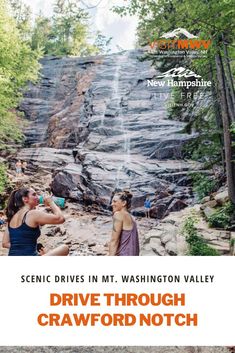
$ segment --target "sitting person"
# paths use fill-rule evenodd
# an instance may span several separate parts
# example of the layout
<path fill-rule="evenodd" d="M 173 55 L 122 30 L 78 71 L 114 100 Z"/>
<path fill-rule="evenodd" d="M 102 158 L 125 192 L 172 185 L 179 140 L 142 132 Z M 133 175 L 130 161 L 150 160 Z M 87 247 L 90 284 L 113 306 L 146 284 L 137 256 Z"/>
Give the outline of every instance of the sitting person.
<path fill-rule="evenodd" d="M 4 214 L 1 210 L 0 213 L 0 226 L 4 225 L 6 223 L 4 218 Z"/>
<path fill-rule="evenodd" d="M 6 212 L 7 218 L 7 227 L 3 237 L 2 246 L 9 249 L 9 256 L 38 256 L 37 247 L 37 240 L 40 235 L 40 226 L 47 224 L 59 224 L 64 223 L 65 219 L 60 209 L 53 201 L 51 197 L 44 197 L 44 205 L 50 208 L 53 214 L 49 214 L 43 211 L 37 210 L 36 208 L 39 203 L 39 198 L 36 192 L 31 188 L 21 188 L 12 192 L 8 201 Z M 67 245 L 62 245 L 49 251 L 44 255 L 48 256 L 67 256 L 69 252 Z"/>
<path fill-rule="evenodd" d="M 131 215 L 129 211 L 131 204 L 132 194 L 127 191 L 123 191 L 115 194 L 112 200 L 113 216 L 113 228 L 111 240 L 109 244 L 109 256 L 139 256 L 139 245 L 138 232 L 136 223 L 134 219 Z"/>

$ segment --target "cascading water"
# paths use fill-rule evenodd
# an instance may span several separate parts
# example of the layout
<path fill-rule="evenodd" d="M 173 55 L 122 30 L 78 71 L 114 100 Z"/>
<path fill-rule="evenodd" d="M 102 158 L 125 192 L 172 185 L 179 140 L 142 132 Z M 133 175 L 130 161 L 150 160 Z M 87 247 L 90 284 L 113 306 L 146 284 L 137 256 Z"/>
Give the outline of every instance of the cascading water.
<path fill-rule="evenodd" d="M 126 52 L 119 56 L 117 65 L 115 69 L 113 81 L 112 86 L 111 100 L 114 104 L 116 110 L 115 114 L 116 118 L 120 120 L 120 132 L 123 138 L 123 150 L 122 148 L 123 157 L 121 162 L 118 168 L 116 173 L 115 184 L 115 189 L 120 189 L 120 177 L 121 171 L 125 172 L 129 181 L 126 183 L 127 187 L 130 187 L 130 182 L 129 177 L 127 173 L 129 165 L 131 161 L 130 152 L 130 138 L 128 132 L 127 128 L 126 130 L 127 117 L 126 115 L 124 119 L 123 96 L 125 92 L 125 87 L 120 86 L 120 75 L 124 74 L 122 71 L 125 64 L 128 63 L 129 54 L 130 53 Z M 103 119 L 100 123 L 103 124 Z"/>
<path fill-rule="evenodd" d="M 132 51 L 127 53 L 123 52 L 93 59 L 68 58 L 58 59 L 45 58 L 42 74 L 43 79 L 40 83 L 39 92 L 31 90 L 29 95 L 22 104 L 27 116 L 38 117 L 37 128 L 42 127 L 44 132 L 48 132 L 46 136 L 41 134 L 35 142 L 40 144 L 41 155 L 35 149 L 22 151 L 18 158 L 26 160 L 35 161 L 35 166 L 49 166 L 55 169 L 52 163 L 56 163 L 56 170 L 60 165 L 62 175 L 71 175 L 71 195 L 80 198 L 81 193 L 85 193 L 90 201 L 99 200 L 100 204 L 110 205 L 110 197 L 115 187 L 119 189 L 130 188 L 135 197 L 135 207 L 141 207 L 146 194 L 152 195 L 157 191 L 176 190 L 182 200 L 191 197 L 189 187 L 184 185 L 187 181 L 187 172 L 200 166 L 194 167 L 194 162 L 182 161 L 181 151 L 185 143 L 192 140 L 193 136 L 182 132 L 186 123 L 175 120 L 168 120 L 167 115 L 166 98 L 161 99 L 162 95 L 170 95 L 170 87 L 147 87 L 147 81 L 156 76 L 157 70 L 152 68 L 149 62 L 141 60 L 143 55 L 143 51 Z M 68 147 L 74 145 L 74 131 L 79 131 L 78 141 L 79 158 L 76 164 L 72 163 L 72 152 Z M 54 151 L 47 148 L 42 155 L 41 136 L 45 136 L 43 142 L 44 146 L 48 144 L 58 149 Z M 31 128 L 35 123 L 35 119 L 32 119 Z"/>

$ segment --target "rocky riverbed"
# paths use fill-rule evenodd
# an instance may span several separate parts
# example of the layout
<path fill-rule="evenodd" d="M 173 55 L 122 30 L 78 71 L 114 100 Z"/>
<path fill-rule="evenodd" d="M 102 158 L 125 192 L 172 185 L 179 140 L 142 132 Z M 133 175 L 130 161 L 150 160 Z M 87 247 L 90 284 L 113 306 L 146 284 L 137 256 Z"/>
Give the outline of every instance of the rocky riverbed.
<path fill-rule="evenodd" d="M 192 207 L 188 207 L 176 212 L 172 212 L 162 220 L 157 220 L 154 218 L 136 217 L 138 226 L 140 243 L 140 256 L 171 256 L 186 255 L 188 252 L 188 246 L 182 233 L 182 228 L 185 221 L 189 216 L 193 215 L 197 217 L 198 221 L 196 225 L 198 232 L 202 237 L 206 243 L 216 249 L 222 255 L 233 255 L 235 250 L 231 248 L 231 239 L 235 238 L 235 232 L 231 231 L 219 230 L 209 228 L 204 216 L 204 211 L 208 212 L 209 204 L 211 212 L 213 212 L 212 206 L 215 207 L 217 202 L 220 204 L 227 200 L 227 190 L 214 194 L 214 199 L 209 201 L 206 199 L 203 205 L 198 204 Z M 69 246 L 71 256 L 105 256 L 108 252 L 108 243 L 110 239 L 112 230 L 112 216 L 111 211 L 99 208 L 89 205 L 87 206 L 76 201 L 67 200 L 66 207 L 63 211 L 66 221 L 63 225 L 47 225 L 42 227 L 39 242 L 43 244 L 47 251 L 63 243 Z M 13 177 L 12 182 L 16 185 L 33 186 L 38 193 L 50 191 L 50 184 L 52 180 L 52 175 L 47 172 L 43 173 L 39 172 L 26 175 L 21 180 Z M 0 255 L 7 255 L 8 250 L 0 247 Z M 0 244 L 4 231 L 4 226 L 1 227 L 0 234 Z M 47 211 L 43 205 L 39 205 L 42 210 Z"/>
<path fill-rule="evenodd" d="M 41 80 L 35 85 L 30 84 L 20 108 L 25 114 L 27 121 L 25 145 L 16 154 L 6 157 L 12 170 L 17 159 L 25 160 L 28 164 L 26 175 L 18 180 L 10 173 L 14 186 L 25 185 L 33 186 L 40 193 L 52 191 L 56 196 L 65 197 L 67 207 L 64 211 L 67 220 L 63 226 L 44 226 L 40 240 L 49 249 L 61 243 L 70 245 L 70 255 L 106 255 L 112 227 L 110 207 L 111 195 L 114 190 L 129 189 L 133 194 L 132 213 L 137 218 L 140 235 L 141 255 L 152 256 L 187 255 L 187 245 L 181 233 L 182 222 L 191 212 L 190 206 L 195 203 L 191 185 L 190 172 L 195 171 L 207 174 L 212 172 L 203 170 L 201 164 L 184 158 L 184 145 L 195 138 L 195 134 L 187 134 L 184 130 L 185 122 L 168 119 L 167 107 L 172 93 L 167 86 L 159 87 L 148 86 L 148 81 L 156 76 L 158 72 L 149 61 L 142 61 L 144 51 L 134 50 L 100 57 L 84 58 L 67 58 L 47 57 L 42 59 Z M 231 234 L 211 231 L 205 224 L 201 228 L 202 236 L 223 255 L 229 254 Z M 150 219 L 145 219 L 144 202 L 147 195 L 151 201 Z M 3 255 L 8 252 L 1 250 Z"/>

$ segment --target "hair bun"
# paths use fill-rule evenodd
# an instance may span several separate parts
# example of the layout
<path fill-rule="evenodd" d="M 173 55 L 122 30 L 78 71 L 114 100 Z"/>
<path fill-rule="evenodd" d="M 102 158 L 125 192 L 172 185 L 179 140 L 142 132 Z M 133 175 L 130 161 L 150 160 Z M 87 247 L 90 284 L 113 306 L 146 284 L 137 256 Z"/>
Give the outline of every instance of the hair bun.
<path fill-rule="evenodd" d="M 133 195 L 132 194 L 129 190 L 125 190 L 123 191 L 128 198 L 128 199 L 132 199 Z"/>
<path fill-rule="evenodd" d="M 122 201 L 126 201 L 127 210 L 128 209 L 132 208 L 131 207 L 132 194 L 129 190 L 124 190 L 115 194 L 118 195 L 118 196 Z"/>

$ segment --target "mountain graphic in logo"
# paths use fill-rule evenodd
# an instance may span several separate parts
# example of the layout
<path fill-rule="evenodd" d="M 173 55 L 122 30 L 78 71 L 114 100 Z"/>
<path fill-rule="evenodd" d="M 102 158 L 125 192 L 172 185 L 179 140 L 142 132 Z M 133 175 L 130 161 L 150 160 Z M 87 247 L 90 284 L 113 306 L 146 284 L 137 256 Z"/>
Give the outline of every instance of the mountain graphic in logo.
<path fill-rule="evenodd" d="M 178 28 L 170 32 L 165 33 L 160 37 L 163 38 L 179 38 L 179 37 L 181 34 L 190 39 L 194 38 L 198 38 L 198 37 L 188 32 L 186 29 L 182 28 Z"/>
<path fill-rule="evenodd" d="M 192 70 L 183 68 L 184 67 L 180 67 L 178 68 L 173 68 L 165 72 L 160 75 L 157 76 L 157 78 L 164 78 L 168 77 L 175 78 L 188 78 L 192 77 L 199 78 L 202 76 L 195 74 Z"/>

